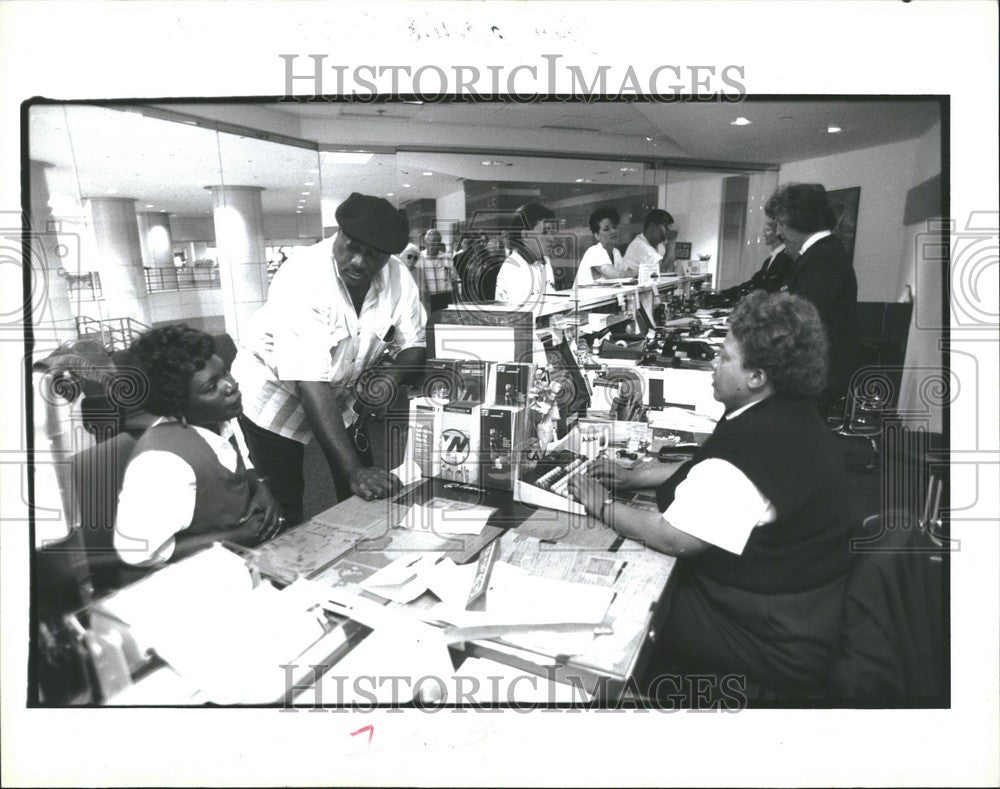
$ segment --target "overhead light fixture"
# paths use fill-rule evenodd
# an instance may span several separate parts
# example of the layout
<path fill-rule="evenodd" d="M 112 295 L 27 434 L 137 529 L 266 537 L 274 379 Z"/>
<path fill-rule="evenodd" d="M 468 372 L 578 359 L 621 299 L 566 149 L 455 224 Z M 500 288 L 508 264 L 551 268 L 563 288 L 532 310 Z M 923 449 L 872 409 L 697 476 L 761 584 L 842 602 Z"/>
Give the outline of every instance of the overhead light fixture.
<path fill-rule="evenodd" d="M 401 185 L 403 188 L 410 188 L 411 185 L 407 183 L 405 183 Z"/>
<path fill-rule="evenodd" d="M 731 122 L 730 121 L 730 125 L 739 126 L 744 126 L 751 125 L 752 121 L 740 115 L 738 118 Z"/>
<path fill-rule="evenodd" d="M 651 142 L 653 141 L 653 138 L 650 136 L 646 136 L 645 139 L 646 141 Z"/>
<path fill-rule="evenodd" d="M 391 193 L 386 193 L 386 196 L 389 197 L 393 197 L 394 195 L 394 193 L 393 193 L 389 192 Z"/>
<path fill-rule="evenodd" d="M 838 133 L 842 131 L 841 127 L 834 125 L 828 125 L 827 132 L 831 134 Z"/>
<path fill-rule="evenodd" d="M 636 167 L 635 167 L 628 166 L 619 168 L 620 173 L 621 172 L 635 172 L 639 169 Z"/>
<path fill-rule="evenodd" d="M 146 208 L 150 209 L 154 208 L 154 205 L 152 204 L 146 204 Z"/>
<path fill-rule="evenodd" d="M 421 174 L 424 176 L 432 176 L 435 174 L 434 173 L 430 171 L 426 171 Z"/>
<path fill-rule="evenodd" d="M 323 163 L 328 164 L 355 164 L 360 165 L 367 164 L 372 158 L 374 154 L 368 153 L 327 151 L 321 153 Z"/>
<path fill-rule="evenodd" d="M 311 181 L 308 181 L 304 182 L 305 187 L 306 186 L 311 186 L 315 185 L 315 182 Z"/>
<path fill-rule="evenodd" d="M 300 193 L 304 196 L 307 196 L 311 194 L 312 193 L 308 191 L 304 191 Z"/>
<path fill-rule="evenodd" d="M 312 168 L 308 170 L 309 173 L 314 174 L 319 174 L 320 171 L 319 168 Z"/>

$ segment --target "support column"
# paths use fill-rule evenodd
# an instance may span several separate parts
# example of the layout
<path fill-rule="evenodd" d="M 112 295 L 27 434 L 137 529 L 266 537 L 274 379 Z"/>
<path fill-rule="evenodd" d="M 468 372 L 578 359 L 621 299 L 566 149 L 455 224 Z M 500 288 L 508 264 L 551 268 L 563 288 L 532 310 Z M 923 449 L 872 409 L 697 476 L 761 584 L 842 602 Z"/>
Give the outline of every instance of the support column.
<path fill-rule="evenodd" d="M 98 257 L 96 269 L 100 275 L 104 304 L 104 319 L 131 318 L 147 326 L 152 324 L 148 294 L 145 281 L 142 254 L 135 208 L 136 199 L 119 197 L 89 197 L 89 204 Z"/>
<path fill-rule="evenodd" d="M 53 216 L 49 203 L 50 196 L 46 170 L 52 166 L 46 162 L 30 160 L 30 202 L 31 260 L 23 263 L 30 266 L 31 288 L 29 296 L 32 322 L 37 340 L 52 339 L 58 344 L 76 338 L 77 334 L 67 274 L 81 274 L 81 240 L 74 234 L 61 233 L 61 225 Z M 12 299 L 5 299 L 4 318 L 18 322 L 22 320 L 21 299 L 19 295 Z M 20 289 L 12 289 L 11 294 L 20 294 Z M 7 304 L 11 305 L 11 310 L 6 309 Z"/>
<path fill-rule="evenodd" d="M 210 186 L 213 195 L 215 231 L 227 333 L 237 340 L 251 315 L 266 302 L 267 284 L 261 186 Z"/>
<path fill-rule="evenodd" d="M 174 268 L 173 245 L 169 220 L 169 215 L 165 212 L 139 212 L 137 218 L 143 265 L 150 268 Z"/>

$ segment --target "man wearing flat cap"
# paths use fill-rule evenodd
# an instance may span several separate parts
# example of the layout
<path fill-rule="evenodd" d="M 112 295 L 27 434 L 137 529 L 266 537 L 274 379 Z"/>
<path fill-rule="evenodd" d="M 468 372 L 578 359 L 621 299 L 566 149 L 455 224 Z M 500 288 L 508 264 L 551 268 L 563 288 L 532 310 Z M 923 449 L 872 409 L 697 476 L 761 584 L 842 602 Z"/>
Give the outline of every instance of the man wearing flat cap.
<path fill-rule="evenodd" d="M 385 468 L 373 466 L 365 431 L 373 416 L 378 420 L 399 397 L 405 379 L 422 371 L 425 355 L 425 313 L 412 275 L 396 257 L 408 243 L 408 221 L 386 200 L 353 192 L 336 210 L 337 234 L 295 254 L 279 269 L 270 286 L 267 303 L 254 316 L 254 327 L 244 339 L 232 371 L 244 393 L 244 416 L 241 423 L 255 468 L 266 475 L 290 525 L 302 520 L 304 446 L 315 436 L 330 466 L 339 501 L 356 494 L 367 499 L 384 498 L 397 488 L 400 481 Z"/>

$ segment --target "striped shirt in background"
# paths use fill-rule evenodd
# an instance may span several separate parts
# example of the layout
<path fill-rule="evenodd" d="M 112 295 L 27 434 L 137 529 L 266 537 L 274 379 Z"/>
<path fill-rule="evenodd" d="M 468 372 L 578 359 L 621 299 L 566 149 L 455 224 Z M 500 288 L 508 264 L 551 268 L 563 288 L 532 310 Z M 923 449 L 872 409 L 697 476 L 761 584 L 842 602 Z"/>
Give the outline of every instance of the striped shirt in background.
<path fill-rule="evenodd" d="M 377 361 L 388 344 L 382 341 L 392 326 L 396 330 L 388 347 L 398 350 L 424 346 L 426 317 L 413 276 L 394 256 L 373 280 L 360 314 L 356 312 L 349 293 L 333 262 L 334 236 L 296 253 L 281 267 L 271 283 L 266 304 L 253 317 L 252 329 L 242 340 L 232 371 L 243 393 L 244 414 L 259 427 L 306 444 L 312 435 L 293 382 L 300 381 L 326 381 L 332 383 L 341 406 L 345 426 L 354 421 L 354 383 L 362 372 Z"/>
<path fill-rule="evenodd" d="M 422 251 L 417 262 L 414 274 L 420 293 L 425 299 L 431 295 L 451 292 L 451 282 L 455 276 L 451 256 L 443 252 L 435 258 L 428 257 L 426 251 Z"/>

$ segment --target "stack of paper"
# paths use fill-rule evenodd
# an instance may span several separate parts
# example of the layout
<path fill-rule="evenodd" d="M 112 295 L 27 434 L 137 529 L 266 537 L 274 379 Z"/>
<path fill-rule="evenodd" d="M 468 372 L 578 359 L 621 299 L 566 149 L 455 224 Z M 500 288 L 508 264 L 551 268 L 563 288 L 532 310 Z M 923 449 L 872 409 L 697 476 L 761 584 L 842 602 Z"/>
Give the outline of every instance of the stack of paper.
<path fill-rule="evenodd" d="M 136 642 L 152 649 L 207 700 L 219 703 L 265 703 L 279 701 L 286 691 L 284 666 L 327 634 L 325 617 L 293 595 L 287 595 L 265 582 L 256 587 L 243 560 L 218 545 L 159 572 L 102 603 L 102 609 L 129 625 Z"/>

